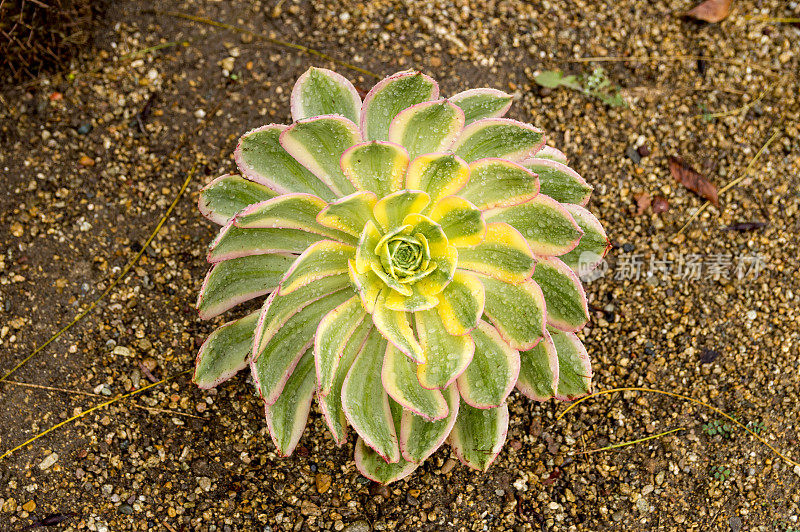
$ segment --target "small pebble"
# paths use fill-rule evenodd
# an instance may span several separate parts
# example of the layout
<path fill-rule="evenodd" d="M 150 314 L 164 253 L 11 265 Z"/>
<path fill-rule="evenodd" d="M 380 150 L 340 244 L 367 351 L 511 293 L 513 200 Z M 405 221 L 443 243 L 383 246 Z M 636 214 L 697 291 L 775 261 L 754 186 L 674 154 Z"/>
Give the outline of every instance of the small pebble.
<path fill-rule="evenodd" d="M 58 453 L 53 452 L 44 459 L 38 466 L 40 470 L 47 470 L 58 461 L 59 457 Z"/>

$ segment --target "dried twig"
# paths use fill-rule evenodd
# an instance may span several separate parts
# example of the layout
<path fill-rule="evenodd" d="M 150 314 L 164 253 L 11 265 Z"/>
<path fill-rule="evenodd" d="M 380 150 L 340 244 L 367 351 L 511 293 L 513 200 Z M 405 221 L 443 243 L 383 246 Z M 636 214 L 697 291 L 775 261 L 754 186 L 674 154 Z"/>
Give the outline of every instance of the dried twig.
<path fill-rule="evenodd" d="M 171 376 L 133 391 L 126 394 L 120 395 L 108 401 L 98 404 L 47 429 L 39 433 L 22 443 L 12 448 L 0 455 L 0 460 L 5 458 L 51 432 L 78 419 L 79 419 L 92 412 L 110 405 L 119 401 L 138 394 L 180 376 L 193 371 L 190 369 Z"/>
<path fill-rule="evenodd" d="M 754 70 L 771 73 L 774 68 L 750 64 L 744 61 L 732 59 L 716 58 L 718 57 L 695 55 L 673 55 L 668 56 L 604 56 L 573 58 L 564 59 L 564 61 L 576 63 L 599 62 L 660 62 L 683 61 L 694 61 L 701 60 L 744 67 L 749 67 Z"/>
<path fill-rule="evenodd" d="M 777 456 L 790 465 L 800 467 L 800 463 L 795 461 L 783 454 L 770 444 L 761 436 L 733 417 L 719 409 L 709 404 L 694 398 L 681 394 L 655 389 L 640 387 L 624 387 L 605 390 L 587 395 L 575 401 L 568 407 L 556 418 L 556 422 L 560 421 L 564 416 L 583 402 L 589 399 L 605 394 L 628 391 L 654 393 L 668 396 L 691 402 L 709 409 L 717 414 L 722 416 L 734 423 L 743 429 L 772 451 Z"/>
<path fill-rule="evenodd" d="M 683 427 L 673 429 L 665 432 L 631 441 L 624 442 L 596 449 L 588 450 L 583 450 L 573 454 L 590 454 L 614 449 L 628 446 L 654 439 L 659 438 L 672 433 L 684 430 L 687 430 Z"/>
<path fill-rule="evenodd" d="M 179 12 L 167 11 L 163 11 L 156 9 L 144 10 L 141 12 L 162 16 L 178 18 L 200 23 L 225 29 L 239 33 L 250 35 L 255 39 L 262 40 L 278 46 L 293 49 L 313 55 L 377 79 L 381 79 L 383 76 L 363 68 L 335 58 L 321 51 L 299 44 L 270 37 L 247 29 L 207 18 Z"/>
<path fill-rule="evenodd" d="M 138 262 L 146 250 L 171 214 L 180 199 L 183 195 L 188 185 L 195 173 L 197 165 L 195 165 L 188 173 L 178 193 L 140 250 L 128 264 L 124 268 L 120 274 L 114 279 L 98 298 L 93 301 L 89 306 L 78 314 L 74 319 L 46 341 L 35 349 L 18 363 L 1 378 L 0 382 L 2 382 L 15 372 L 33 357 L 71 328 L 93 310 L 119 283 L 131 270 Z"/>

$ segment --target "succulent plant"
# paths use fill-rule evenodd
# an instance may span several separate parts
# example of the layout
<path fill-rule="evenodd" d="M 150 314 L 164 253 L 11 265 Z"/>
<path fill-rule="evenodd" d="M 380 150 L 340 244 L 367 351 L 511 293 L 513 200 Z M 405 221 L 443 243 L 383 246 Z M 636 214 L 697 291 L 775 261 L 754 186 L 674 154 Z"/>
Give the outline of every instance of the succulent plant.
<path fill-rule="evenodd" d="M 472 89 L 441 100 L 437 83 L 422 72 L 404 71 L 379 81 L 362 100 L 350 81 L 330 70 L 312 67 L 299 78 L 291 92 L 292 125 L 266 125 L 242 135 L 234 155 L 241 175 L 221 175 L 200 192 L 201 213 L 222 227 L 207 253 L 212 266 L 202 286 L 197 306 L 201 317 L 208 320 L 244 302 L 269 294 L 261 308 L 215 330 L 200 348 L 194 380 L 202 388 L 214 387 L 248 366 L 264 404 L 269 432 L 281 455 L 291 454 L 302 435 L 314 395 L 335 442 L 345 443 L 348 425 L 358 434 L 354 456 L 360 472 L 374 480 L 388 483 L 408 475 L 447 440 L 464 464 L 485 471 L 504 446 L 509 420 L 507 398 L 514 387 L 533 400 L 570 399 L 588 393 L 592 374 L 588 353 L 575 334 L 588 321 L 587 300 L 575 269 L 595 266 L 609 244 L 599 221 L 585 207 L 592 189 L 567 163 L 563 153 L 546 145 L 543 132 L 531 125 L 504 118 L 513 97 L 495 89 Z"/>

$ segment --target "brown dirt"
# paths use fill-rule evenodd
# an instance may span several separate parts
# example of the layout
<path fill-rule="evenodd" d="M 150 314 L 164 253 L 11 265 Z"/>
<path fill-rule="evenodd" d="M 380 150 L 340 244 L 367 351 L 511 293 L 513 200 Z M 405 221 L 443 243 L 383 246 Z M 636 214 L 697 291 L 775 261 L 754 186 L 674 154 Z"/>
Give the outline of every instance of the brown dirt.
<path fill-rule="evenodd" d="M 493 86 L 517 93 L 510 116 L 539 125 L 596 189 L 591 205 L 614 241 L 608 275 L 587 285 L 594 320 L 583 336 L 593 360 L 596 390 L 625 386 L 655 387 L 704 400 L 748 424 L 761 424 L 769 442 L 798 460 L 798 345 L 800 158 L 797 26 L 749 20 L 749 15 L 800 16 L 797 6 L 776 0 L 740 0 L 726 22 L 707 26 L 679 18 L 691 2 L 533 3 L 474 0 L 468 3 L 232 2 L 190 0 L 159 2 L 159 8 L 204 16 L 312 47 L 383 75 L 414 66 L 438 78 L 444 95 L 475 86 Z M 65 514 L 62 530 L 343 530 L 798 530 L 800 468 L 793 469 L 739 428 L 711 436 L 703 425 L 719 417 L 690 403 L 647 393 L 610 394 L 589 400 L 555 424 L 564 404 L 534 404 L 513 393 L 509 439 L 497 462 L 482 476 L 454 463 L 444 448 L 407 480 L 382 488 L 359 476 L 352 460 L 353 442 L 336 449 L 315 410 L 296 454 L 281 460 L 269 440 L 261 407 L 242 374 L 212 392 L 198 390 L 183 376 L 60 428 L 0 461 L 0 530 L 18 530 L 49 514 Z M 239 134 L 267 122 L 289 122 L 288 90 L 308 65 L 333 66 L 317 58 L 215 27 L 143 12 L 149 2 L 115 2 L 76 71 L 0 92 L 0 165 L 3 177 L 0 207 L 0 376 L 92 302 L 139 250 L 196 162 L 199 170 L 168 221 L 129 276 L 82 321 L 0 385 L 0 454 L 80 411 L 148 382 L 141 363 L 158 379 L 191 368 L 197 346 L 216 324 L 199 322 L 192 306 L 205 270 L 204 249 L 215 229 L 196 212 L 197 191 L 210 179 L 234 168 L 231 154 Z M 690 252 L 711 259 L 763 256 L 765 268 L 758 277 L 685 279 L 676 273 L 622 279 L 632 260 L 674 260 Z M 677 240 L 674 235 L 702 201 L 679 186 L 669 174 L 668 156 L 680 156 L 719 187 L 738 176 L 776 128 L 782 131 L 745 180 L 720 197 L 721 209 L 709 208 Z M 531 81 L 537 70 L 555 68 L 581 74 L 601 64 L 631 105 L 616 109 L 569 89 L 543 90 Z M 687 430 L 623 449 L 586 455 L 574 453 L 679 428 Z M 637 194 L 666 197 L 668 212 L 635 216 Z M 610 55 L 661 59 L 577 64 L 571 58 Z M 767 227 L 752 231 L 723 231 L 730 224 L 766 220 Z M 364 90 L 375 82 L 368 76 L 335 66 Z M 763 97 L 740 113 L 716 119 L 697 115 L 741 108 L 763 93 Z M 135 57 L 119 57 L 160 43 L 191 40 Z M 219 62 L 233 56 L 236 81 L 224 75 Z M 713 476 L 718 466 L 730 472 L 723 481 Z M 19 383 L 66 389 L 72 393 L 23 386 Z"/>

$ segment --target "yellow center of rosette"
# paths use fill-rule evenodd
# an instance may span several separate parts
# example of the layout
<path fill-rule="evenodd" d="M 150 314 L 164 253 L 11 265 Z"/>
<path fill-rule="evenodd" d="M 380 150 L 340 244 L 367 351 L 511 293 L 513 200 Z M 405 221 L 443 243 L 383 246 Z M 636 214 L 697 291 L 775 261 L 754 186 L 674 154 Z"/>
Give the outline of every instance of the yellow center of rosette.
<path fill-rule="evenodd" d="M 359 239 L 355 260 L 350 272 L 353 282 L 361 293 L 362 297 L 367 299 L 383 291 L 388 308 L 411 311 L 433 308 L 438 302 L 437 296 L 453 278 L 457 262 L 457 250 L 449 242 L 442 227 L 424 214 L 430 203 L 430 197 L 424 192 L 411 190 L 401 190 L 385 197 L 374 205 L 372 220 L 367 221 Z"/>

